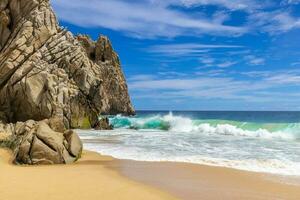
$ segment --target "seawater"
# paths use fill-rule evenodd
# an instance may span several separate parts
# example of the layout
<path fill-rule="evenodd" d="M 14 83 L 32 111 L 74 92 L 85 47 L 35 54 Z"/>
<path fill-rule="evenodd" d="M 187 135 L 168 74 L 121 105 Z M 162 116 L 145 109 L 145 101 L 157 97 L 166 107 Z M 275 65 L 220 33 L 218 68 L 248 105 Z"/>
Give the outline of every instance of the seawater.
<path fill-rule="evenodd" d="M 78 130 L 79 134 L 83 141 L 86 149 L 96 151 L 102 154 L 109 155 L 117 158 L 144 161 L 165 161 L 182 162 L 227 167 L 250 171 L 271 173 L 275 174 L 300 176 L 300 112 L 217 112 L 213 111 L 207 112 L 181 112 L 145 111 L 139 111 L 136 116 L 130 117 L 118 115 L 109 117 L 111 123 L 116 129 L 112 131 Z"/>

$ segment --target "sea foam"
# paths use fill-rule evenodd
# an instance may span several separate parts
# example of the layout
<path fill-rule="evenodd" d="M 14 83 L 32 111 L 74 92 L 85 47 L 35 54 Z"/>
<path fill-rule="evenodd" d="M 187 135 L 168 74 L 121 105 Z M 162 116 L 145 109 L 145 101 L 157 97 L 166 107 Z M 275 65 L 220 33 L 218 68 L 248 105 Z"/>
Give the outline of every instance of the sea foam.
<path fill-rule="evenodd" d="M 142 161 L 162 161 L 183 162 L 226 167 L 258 172 L 263 172 L 284 175 L 293 175 L 300 176 L 300 153 L 299 132 L 300 128 L 299 123 L 263 123 L 245 122 L 225 120 L 197 119 L 185 116 L 174 115 L 173 113 L 163 115 L 159 114 L 154 115 L 127 117 L 119 115 L 110 117 L 110 121 L 116 129 L 112 131 L 82 130 L 78 130 L 79 134 L 83 141 L 86 149 L 92 150 L 121 159 L 128 159 Z"/>

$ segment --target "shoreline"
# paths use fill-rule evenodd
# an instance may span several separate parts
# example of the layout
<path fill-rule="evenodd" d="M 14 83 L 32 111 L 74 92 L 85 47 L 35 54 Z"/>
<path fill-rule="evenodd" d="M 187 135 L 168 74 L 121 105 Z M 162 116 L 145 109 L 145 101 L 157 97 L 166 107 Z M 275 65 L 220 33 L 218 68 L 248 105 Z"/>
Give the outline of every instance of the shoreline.
<path fill-rule="evenodd" d="M 165 162 L 148 162 L 116 159 L 109 156 L 103 156 L 96 152 L 84 151 L 82 158 L 76 163 L 68 165 L 40 166 L 15 166 L 9 163 L 9 159 L 10 153 L 6 150 L 0 148 L 0 187 L 1 197 L 10 200 L 20 199 L 27 200 L 49 198 L 52 200 L 100 199 L 139 199 L 182 199 L 195 200 L 200 198 L 204 200 L 225 199 L 265 200 L 270 199 L 298 200 L 300 197 L 300 188 L 299 179 L 296 180 L 299 185 L 293 185 L 283 181 L 289 180 L 275 175 L 238 170 L 229 168 L 209 166 L 196 164 Z"/>
<path fill-rule="evenodd" d="M 272 200 L 276 199 L 285 200 L 299 200 L 300 196 L 300 182 L 298 177 L 294 179 L 293 177 L 283 177 L 275 175 L 263 173 L 252 172 L 228 168 L 195 164 L 168 162 L 146 162 L 126 160 L 117 160 L 118 163 L 112 167 L 120 171 L 122 175 L 126 176 L 134 180 L 154 186 L 170 193 L 181 199 L 193 200 L 197 200 L 200 198 L 206 200 L 216 200 L 220 199 L 229 200 L 235 199 L 252 200 Z M 293 185 L 294 181 L 298 183 Z"/>

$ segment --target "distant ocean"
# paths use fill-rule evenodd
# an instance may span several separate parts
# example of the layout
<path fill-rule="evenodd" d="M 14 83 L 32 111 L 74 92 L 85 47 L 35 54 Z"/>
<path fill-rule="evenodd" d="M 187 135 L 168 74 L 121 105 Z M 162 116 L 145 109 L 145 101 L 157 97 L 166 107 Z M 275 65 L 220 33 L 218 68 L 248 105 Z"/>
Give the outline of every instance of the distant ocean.
<path fill-rule="evenodd" d="M 105 155 L 110 155 L 116 158 L 143 161 L 165 161 L 184 162 L 216 166 L 220 166 L 250 171 L 271 173 L 283 175 L 295 175 L 300 176 L 300 112 L 252 112 L 218 111 L 177 111 L 172 112 L 160 111 L 138 111 L 136 116 L 132 117 L 119 116 L 110 116 L 110 122 L 116 129 L 112 131 L 78 130 L 86 149 L 93 150 Z"/>

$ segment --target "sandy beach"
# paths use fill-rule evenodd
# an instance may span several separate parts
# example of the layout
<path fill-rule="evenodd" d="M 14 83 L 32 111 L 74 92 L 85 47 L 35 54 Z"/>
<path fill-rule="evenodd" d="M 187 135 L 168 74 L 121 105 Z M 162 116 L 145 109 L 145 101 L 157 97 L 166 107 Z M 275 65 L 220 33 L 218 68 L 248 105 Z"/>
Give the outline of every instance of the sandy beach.
<path fill-rule="evenodd" d="M 32 167 L 30 166 L 13 166 L 10 162 L 10 154 L 7 150 L 0 149 L 0 187 L 1 199 L 10 200 L 15 200 L 19 199 L 28 200 L 42 199 L 61 200 L 104 199 L 108 200 L 112 199 L 177 199 L 197 200 L 195 199 L 211 200 L 226 199 L 230 200 L 235 199 L 264 200 L 298 200 L 300 197 L 300 186 L 285 183 L 286 179 L 264 174 L 248 172 L 224 168 L 180 163 L 162 162 L 139 162 L 115 159 L 92 152 L 84 151 L 82 159 L 76 163 L 69 165 L 43 166 Z"/>
<path fill-rule="evenodd" d="M 0 199 L 3 200 L 64 200 L 97 200 L 101 199 L 106 200 L 123 200 L 142 199 L 148 200 L 165 199 L 167 200 L 176 199 L 167 194 L 151 187 L 138 183 L 120 175 L 117 171 L 107 168 L 106 163 L 112 161 L 112 158 L 103 156 L 92 152 L 84 152 L 82 159 L 75 164 L 67 165 L 45 166 L 13 166 L 10 162 L 10 154 L 7 150 L 0 149 Z"/>
<path fill-rule="evenodd" d="M 300 200 L 300 0 L 63 0 L 0 0 L 0 200 L 171 200 L 175 199 L 190 200 Z"/>

